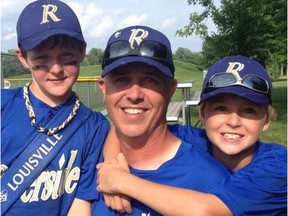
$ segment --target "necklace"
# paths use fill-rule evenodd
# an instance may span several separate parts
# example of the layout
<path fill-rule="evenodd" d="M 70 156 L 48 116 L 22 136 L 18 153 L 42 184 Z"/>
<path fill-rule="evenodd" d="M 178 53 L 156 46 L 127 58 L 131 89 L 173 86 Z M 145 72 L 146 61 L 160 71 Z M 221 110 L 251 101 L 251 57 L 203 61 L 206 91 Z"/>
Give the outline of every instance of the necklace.
<path fill-rule="evenodd" d="M 40 133 L 44 133 L 48 135 L 52 135 L 57 133 L 57 132 L 61 130 L 68 125 L 75 116 L 76 115 L 78 110 L 79 110 L 80 105 L 80 101 L 78 95 L 74 92 L 76 100 L 75 99 L 75 104 L 72 110 L 68 116 L 63 123 L 56 127 L 52 128 L 48 128 L 40 127 L 36 122 L 36 117 L 32 106 L 29 97 L 28 92 L 28 88 L 30 84 L 28 81 L 23 88 L 23 95 L 25 103 L 28 113 L 31 123 L 31 125 L 35 127 Z"/>

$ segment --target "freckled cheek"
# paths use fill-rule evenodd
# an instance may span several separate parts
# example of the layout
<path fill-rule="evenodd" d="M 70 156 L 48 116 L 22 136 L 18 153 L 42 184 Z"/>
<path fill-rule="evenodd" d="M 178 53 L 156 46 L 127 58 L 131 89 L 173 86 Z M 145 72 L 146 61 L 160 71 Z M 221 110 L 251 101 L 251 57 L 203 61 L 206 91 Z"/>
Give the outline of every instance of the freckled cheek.
<path fill-rule="evenodd" d="M 253 135 L 258 136 L 259 136 L 262 131 L 263 127 L 263 124 L 260 122 L 246 122 L 245 127 L 247 131 L 248 132 Z"/>
<path fill-rule="evenodd" d="M 213 116 L 214 115 L 210 116 L 206 115 L 205 122 L 206 127 L 208 127 L 215 130 L 222 126 L 224 124 L 225 124 L 226 119 L 220 116 L 215 115 Z"/>
<path fill-rule="evenodd" d="M 44 79 L 47 75 L 48 73 L 44 71 L 32 71 L 32 73 L 31 73 L 33 77 L 36 81 L 39 80 L 43 80 L 44 82 Z"/>
<path fill-rule="evenodd" d="M 78 76 L 80 72 L 80 69 L 78 67 L 72 66 L 69 66 L 65 67 L 65 72 L 71 75 L 72 76 Z"/>

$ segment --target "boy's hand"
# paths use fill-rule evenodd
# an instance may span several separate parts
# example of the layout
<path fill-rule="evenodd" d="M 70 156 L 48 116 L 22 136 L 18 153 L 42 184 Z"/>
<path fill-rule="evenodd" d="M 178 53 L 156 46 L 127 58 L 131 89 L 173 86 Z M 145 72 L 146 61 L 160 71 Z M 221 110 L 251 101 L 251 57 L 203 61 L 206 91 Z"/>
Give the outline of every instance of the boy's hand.
<path fill-rule="evenodd" d="M 129 167 L 124 155 L 120 152 L 116 157 L 116 162 L 114 163 L 107 162 L 103 163 L 99 163 L 97 166 L 98 171 L 97 176 L 97 191 L 104 193 L 105 204 L 109 207 L 122 213 L 124 212 L 129 213 L 133 212 L 130 203 L 130 198 L 126 196 L 121 194 L 122 185 L 125 185 L 125 176 L 130 175 Z"/>
<path fill-rule="evenodd" d="M 121 213 L 126 213 L 131 214 L 132 212 L 131 204 L 130 202 L 130 198 L 124 195 L 119 195 L 121 194 L 116 195 L 104 193 L 104 197 L 105 203 L 106 205 L 114 210 L 115 210 Z"/>

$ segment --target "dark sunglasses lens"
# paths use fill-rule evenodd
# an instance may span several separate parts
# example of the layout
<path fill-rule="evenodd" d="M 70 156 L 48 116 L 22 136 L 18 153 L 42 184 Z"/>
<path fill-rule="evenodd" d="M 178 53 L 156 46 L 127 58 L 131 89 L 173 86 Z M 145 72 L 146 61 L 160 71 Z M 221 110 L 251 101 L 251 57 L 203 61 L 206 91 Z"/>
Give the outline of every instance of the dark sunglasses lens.
<path fill-rule="evenodd" d="M 213 78 L 212 77 L 209 83 L 209 86 L 212 87 L 221 87 L 230 85 L 236 83 L 236 80 L 233 74 L 227 73 L 216 74 Z"/>
<path fill-rule="evenodd" d="M 249 75 L 245 77 L 242 82 L 244 86 L 246 86 L 250 88 L 261 92 L 268 93 L 268 88 L 267 84 L 264 80 L 259 77 L 254 76 L 250 75 Z"/>
<path fill-rule="evenodd" d="M 140 52 L 142 56 L 146 56 L 155 58 L 163 60 L 166 60 L 167 58 L 167 51 L 166 47 L 162 44 L 157 42 L 149 41 L 145 41 L 141 43 L 139 51 Z"/>
<path fill-rule="evenodd" d="M 120 41 L 116 42 L 110 45 L 108 49 L 107 50 L 105 57 L 105 59 L 114 58 L 116 58 L 124 55 L 128 53 L 129 53 L 130 48 L 129 47 L 129 43 L 126 41 Z"/>

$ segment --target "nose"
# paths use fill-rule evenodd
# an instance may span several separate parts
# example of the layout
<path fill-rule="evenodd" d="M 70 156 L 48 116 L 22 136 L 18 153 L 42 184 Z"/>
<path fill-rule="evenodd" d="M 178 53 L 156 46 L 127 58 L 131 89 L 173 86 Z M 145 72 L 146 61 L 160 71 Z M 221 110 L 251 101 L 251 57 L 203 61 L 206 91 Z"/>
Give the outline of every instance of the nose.
<path fill-rule="evenodd" d="M 58 73 L 63 71 L 63 65 L 58 62 L 54 62 L 51 66 L 50 71 L 51 73 L 58 74 Z"/>
<path fill-rule="evenodd" d="M 233 112 L 228 116 L 227 123 L 228 125 L 234 128 L 237 127 L 241 126 L 241 116 L 239 116 L 239 114 L 235 112 Z"/>
<path fill-rule="evenodd" d="M 133 102 L 134 103 L 138 103 L 142 101 L 143 101 L 144 97 L 144 93 L 142 87 L 138 84 L 134 84 L 132 85 L 131 85 L 129 89 L 127 89 L 126 95 L 127 99 Z"/>

